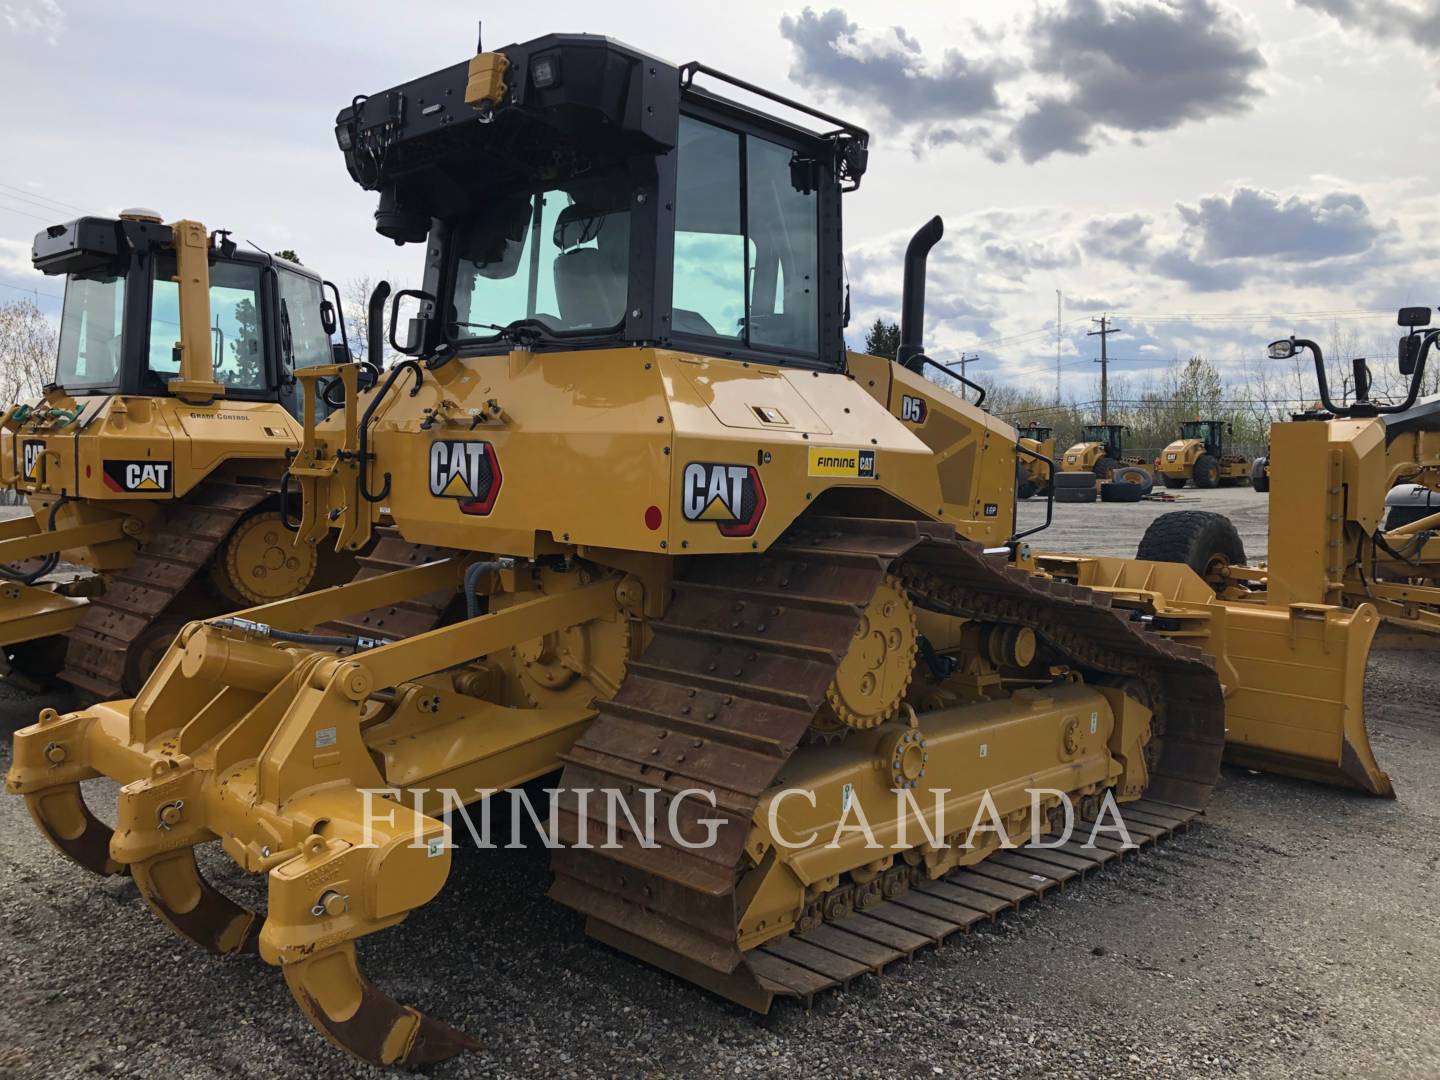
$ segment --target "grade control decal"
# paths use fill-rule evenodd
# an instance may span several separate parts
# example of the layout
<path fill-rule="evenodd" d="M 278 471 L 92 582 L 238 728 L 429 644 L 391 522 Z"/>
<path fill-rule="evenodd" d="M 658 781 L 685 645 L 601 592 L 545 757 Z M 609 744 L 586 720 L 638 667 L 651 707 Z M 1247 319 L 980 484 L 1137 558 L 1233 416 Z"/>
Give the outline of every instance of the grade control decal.
<path fill-rule="evenodd" d="M 748 537 L 754 534 L 763 515 L 767 499 L 756 467 L 730 463 L 692 462 L 686 465 L 682 477 L 681 508 L 684 519 L 693 522 L 714 522 L 722 535 L 729 537 Z"/>
<path fill-rule="evenodd" d="M 431 444 L 429 455 L 429 490 L 433 497 L 455 499 L 462 513 L 473 516 L 486 516 L 493 509 L 502 485 L 503 477 L 493 445 L 481 440 L 439 440 Z"/>

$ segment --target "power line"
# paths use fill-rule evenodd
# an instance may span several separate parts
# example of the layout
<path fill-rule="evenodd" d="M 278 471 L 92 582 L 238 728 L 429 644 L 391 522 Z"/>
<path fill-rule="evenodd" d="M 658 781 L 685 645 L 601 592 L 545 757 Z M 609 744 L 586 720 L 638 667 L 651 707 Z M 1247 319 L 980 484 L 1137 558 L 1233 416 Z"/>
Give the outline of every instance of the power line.
<path fill-rule="evenodd" d="M 0 188 L 6 189 L 26 197 L 28 202 L 37 199 L 65 208 L 83 213 L 87 212 L 84 208 L 21 188 L 14 185 L 0 182 Z"/>
<path fill-rule="evenodd" d="M 44 217 L 26 210 L 0 203 L 0 210 L 4 210 L 39 221 L 49 224 L 54 224 L 54 219 L 50 217 Z"/>
<path fill-rule="evenodd" d="M 0 282 L 0 287 L 9 289 L 29 295 L 43 296 L 54 299 L 63 300 L 63 296 L 41 290 L 17 286 L 2 282 Z"/>

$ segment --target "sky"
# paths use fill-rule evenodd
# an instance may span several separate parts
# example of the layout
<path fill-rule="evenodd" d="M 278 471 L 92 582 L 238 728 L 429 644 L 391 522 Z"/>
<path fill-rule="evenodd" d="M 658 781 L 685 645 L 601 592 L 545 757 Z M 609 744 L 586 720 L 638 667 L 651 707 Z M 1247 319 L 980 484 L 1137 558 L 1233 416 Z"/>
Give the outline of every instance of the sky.
<path fill-rule="evenodd" d="M 1392 350 L 1397 306 L 1440 303 L 1440 155 L 1440 0 L 968 0 L 961 2 L 724 3 L 411 3 L 207 4 L 0 0 L 0 189 L 0 300 L 30 295 L 52 313 L 61 287 L 29 267 L 33 232 L 83 212 L 109 214 L 137 204 L 222 227 L 269 250 L 287 247 L 341 285 L 362 276 L 414 282 L 422 249 L 395 246 L 372 231 L 373 197 L 351 182 L 333 138 L 333 116 L 357 94 L 375 92 L 468 58 L 481 20 L 489 49 L 556 31 L 602 32 L 677 63 L 694 59 L 848 117 L 871 131 L 869 168 L 860 191 L 845 197 L 845 245 L 853 298 L 852 345 L 874 318 L 898 315 L 902 250 L 911 233 L 934 213 L 945 219 L 945 237 L 932 255 L 925 344 L 939 360 L 979 355 L 971 377 L 1052 390 L 1057 376 L 1056 290 L 1064 294 L 1058 358 L 1065 396 L 1086 397 L 1096 374 L 1092 318 L 1108 312 L 1120 331 L 1108 340 L 1115 374 L 1141 378 L 1198 352 L 1237 382 L 1263 363 L 1265 342 L 1295 332 L 1323 340 L 1337 332 Z"/>

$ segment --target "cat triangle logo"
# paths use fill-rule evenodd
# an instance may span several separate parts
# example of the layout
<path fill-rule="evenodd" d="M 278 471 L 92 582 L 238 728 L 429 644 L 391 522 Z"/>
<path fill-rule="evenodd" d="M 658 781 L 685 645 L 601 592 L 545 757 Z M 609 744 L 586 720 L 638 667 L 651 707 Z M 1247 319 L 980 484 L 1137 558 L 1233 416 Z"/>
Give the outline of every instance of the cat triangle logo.
<path fill-rule="evenodd" d="M 461 498 L 470 498 L 475 494 L 466 484 L 460 474 L 456 473 L 450 477 L 440 493 L 442 497 Z"/>
<path fill-rule="evenodd" d="M 732 522 L 737 518 L 719 496 L 713 499 L 699 516 L 697 520 L 709 521 Z"/>

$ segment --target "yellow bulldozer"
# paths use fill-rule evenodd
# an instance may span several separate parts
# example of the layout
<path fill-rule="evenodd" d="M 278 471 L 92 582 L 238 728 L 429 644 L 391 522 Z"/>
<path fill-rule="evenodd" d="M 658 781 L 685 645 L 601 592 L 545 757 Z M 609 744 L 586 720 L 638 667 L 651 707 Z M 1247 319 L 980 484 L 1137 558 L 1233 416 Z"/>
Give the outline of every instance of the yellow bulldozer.
<path fill-rule="evenodd" d="M 295 370 L 349 358 L 348 345 L 330 341 L 341 319 L 335 288 L 301 265 L 239 248 L 227 235 L 190 220 L 166 224 L 152 211 L 136 210 L 111 218 L 89 216 L 45 229 L 34 238 L 35 268 L 65 280 L 55 378 L 38 401 L 13 404 L 0 417 L 0 483 L 24 496 L 31 513 L 0 523 L 0 650 L 11 669 L 37 682 L 59 673 L 65 681 L 100 699 L 134 694 L 184 621 L 239 606 L 279 599 L 353 574 L 353 558 L 322 557 L 316 546 L 296 546 L 282 522 L 280 488 L 288 457 L 301 443 Z"/>
<path fill-rule="evenodd" d="M 1188 565 L 1034 552 L 1015 523 L 1016 429 L 923 377 L 924 263 L 943 230 L 938 217 L 919 230 L 906 253 L 901 342 L 896 361 L 846 352 L 841 202 L 859 187 L 869 158 L 863 129 L 697 63 L 678 68 L 602 36 L 552 35 L 508 46 L 353 102 L 337 116 L 336 137 L 353 179 L 376 194 L 379 233 L 423 249 L 424 285 L 391 301 L 390 340 L 407 357 L 364 393 L 352 364 L 299 372 L 309 403 L 325 379 L 340 379 L 344 406 L 322 423 L 310 411 L 291 475 L 303 499 L 298 543 L 362 550 L 390 512 L 408 567 L 187 625 L 135 698 L 42 717 L 17 735 L 7 783 L 57 848 L 97 874 L 130 873 L 153 911 L 178 933 L 220 954 L 253 951 L 280 969 L 302 1010 L 331 1041 L 369 1063 L 415 1066 L 476 1047 L 472 1038 L 391 999 L 359 973 L 356 940 L 398 923 L 441 890 L 451 866 L 451 818 L 536 777 L 552 776 L 553 898 L 581 912 L 593 937 L 758 1011 L 780 997 L 806 1001 L 1096 868 L 1127 848 L 1113 836 L 1065 841 L 1067 818 L 1096 823 L 1118 802 L 1138 844 L 1166 836 L 1198 814 L 1217 778 L 1225 738 L 1276 749 L 1275 766 L 1374 789 L 1361 700 L 1374 608 L 1227 601 Z M 198 874 L 194 847 L 214 842 L 268 887 L 263 917 L 223 895 Z M 122 782 L 113 832 L 86 808 L 79 785 L 100 774 Z M 1059 846 L 1010 848 L 998 833 L 1022 843 L 1059 833 Z"/>
<path fill-rule="evenodd" d="M 1233 426 L 1222 420 L 1194 420 L 1181 422 L 1178 439 L 1167 445 L 1157 459 L 1158 474 L 1167 488 L 1179 489 L 1192 482 L 1196 488 L 1211 489 L 1221 486 L 1247 484 L 1251 479 L 1251 463 L 1249 459 L 1227 451 L 1226 438 L 1233 436 Z"/>

